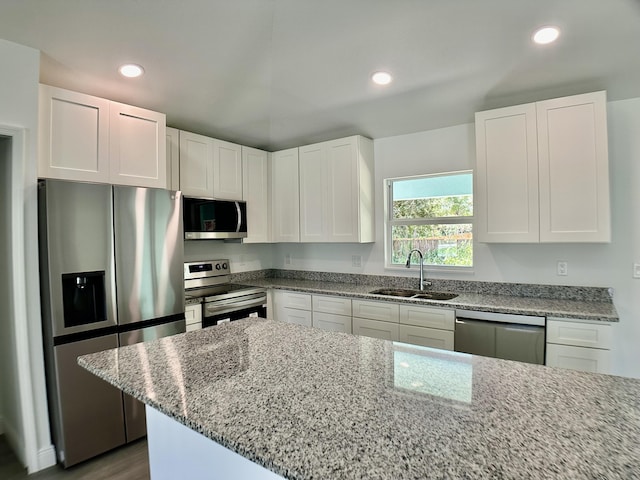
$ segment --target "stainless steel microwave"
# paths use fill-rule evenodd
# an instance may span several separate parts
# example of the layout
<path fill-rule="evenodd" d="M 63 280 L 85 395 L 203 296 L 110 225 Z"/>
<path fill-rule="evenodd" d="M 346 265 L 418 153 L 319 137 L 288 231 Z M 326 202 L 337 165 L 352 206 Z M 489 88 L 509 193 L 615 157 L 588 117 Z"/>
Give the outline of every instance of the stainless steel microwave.
<path fill-rule="evenodd" d="M 185 239 L 226 239 L 243 238 L 247 236 L 246 210 L 246 202 L 197 198 L 183 196 L 183 215 Z"/>

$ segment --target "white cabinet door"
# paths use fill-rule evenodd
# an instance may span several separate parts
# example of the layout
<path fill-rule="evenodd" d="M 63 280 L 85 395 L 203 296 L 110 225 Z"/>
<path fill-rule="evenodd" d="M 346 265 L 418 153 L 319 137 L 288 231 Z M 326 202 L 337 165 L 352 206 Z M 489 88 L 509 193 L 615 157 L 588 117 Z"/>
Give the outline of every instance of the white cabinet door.
<path fill-rule="evenodd" d="M 547 344 L 546 359 L 546 365 L 548 366 L 564 368 L 588 372 L 599 373 L 609 373 L 610 369 L 610 351 L 601 349 L 578 347 L 565 345 Z"/>
<path fill-rule="evenodd" d="M 539 242 L 538 183 L 538 163 L 536 113 L 536 107 L 534 103 L 475 113 L 477 163 L 476 168 L 476 188 L 474 194 L 474 205 L 476 217 L 474 235 L 480 242 Z"/>
<path fill-rule="evenodd" d="M 540 242 L 610 242 L 610 219 L 606 98 L 605 91 L 544 101 L 537 104 L 539 166 L 540 176 Z"/>
<path fill-rule="evenodd" d="M 300 242 L 299 195 L 298 160 L 298 148 L 272 153 L 272 216 L 273 228 L 272 233 L 274 242 Z"/>
<path fill-rule="evenodd" d="M 312 298 L 311 294 L 298 292 L 280 290 L 276 290 L 274 296 L 274 301 L 276 305 L 288 308 L 307 310 L 311 310 L 312 306 Z"/>
<path fill-rule="evenodd" d="M 99 98 L 45 85 L 40 85 L 39 106 L 39 150 L 38 177 L 104 183 L 109 183 L 109 101 Z"/>
<path fill-rule="evenodd" d="M 300 198 L 300 242 L 324 242 L 328 240 L 326 220 L 327 187 L 326 180 L 325 147 L 324 143 L 299 147 L 299 176 Z"/>
<path fill-rule="evenodd" d="M 612 341 L 611 336 L 611 327 L 607 324 L 602 324 L 548 319 L 546 334 L 548 343 L 593 348 L 606 349 L 610 349 Z"/>
<path fill-rule="evenodd" d="M 213 198 L 213 148 L 214 141 L 212 138 L 185 131 L 180 131 L 180 189 L 184 195 L 198 197 Z"/>
<path fill-rule="evenodd" d="M 242 187 L 243 183 L 242 174 L 242 161 L 241 146 L 236 144 L 216 139 L 214 139 L 213 146 L 213 196 L 216 198 L 230 200 L 242 200 L 243 196 Z"/>
<path fill-rule="evenodd" d="M 156 188 L 167 188 L 166 143 L 166 118 L 164 114 L 136 107 L 110 101 L 110 183 L 114 184 L 138 186 Z"/>
<path fill-rule="evenodd" d="M 197 330 L 202 328 L 202 304 L 197 304 L 195 305 L 187 305 L 185 308 L 185 316 L 186 330 L 187 332 Z"/>
<path fill-rule="evenodd" d="M 243 243 L 266 243 L 271 241 L 271 220 L 270 197 L 270 163 L 269 154 L 264 151 L 242 146 L 243 199 L 246 203 L 247 211 L 247 237 L 243 239 Z"/>
<path fill-rule="evenodd" d="M 352 313 L 353 317 L 357 317 L 388 322 L 399 323 L 399 305 L 390 302 L 372 301 L 353 299 L 352 302 Z"/>
<path fill-rule="evenodd" d="M 360 136 L 354 136 L 300 147 L 300 208 L 301 242 L 374 242 L 373 165 L 373 144 L 371 140 Z"/>
<path fill-rule="evenodd" d="M 352 322 L 354 334 L 394 341 L 399 341 L 399 331 L 398 324 L 394 323 L 374 320 L 353 317 Z"/>
<path fill-rule="evenodd" d="M 352 333 L 352 318 L 349 316 L 313 311 L 312 316 L 312 326 L 323 330 L 348 333 Z"/>
<path fill-rule="evenodd" d="M 348 138 L 331 141 L 326 143 L 326 205 L 325 209 L 326 223 L 326 237 L 329 242 L 359 242 L 359 214 L 360 186 L 358 174 L 358 137 L 348 137 Z"/>
<path fill-rule="evenodd" d="M 180 163 L 179 162 L 179 130 L 171 127 L 166 127 L 166 149 L 167 179 L 167 189 L 176 191 L 180 189 L 179 174 Z"/>
<path fill-rule="evenodd" d="M 285 307 L 283 308 L 277 308 L 276 319 L 288 323 L 292 323 L 305 326 L 312 327 L 312 312 L 308 310 L 301 310 L 290 308 Z"/>
<path fill-rule="evenodd" d="M 314 295 L 312 297 L 312 308 L 314 312 L 321 312 L 347 316 L 352 316 L 352 302 L 350 298 L 324 295 Z"/>
<path fill-rule="evenodd" d="M 453 351 L 454 347 L 454 333 L 453 331 L 419 327 L 410 325 L 399 325 L 399 341 L 416 345 Z"/>
<path fill-rule="evenodd" d="M 400 316 L 399 321 L 403 324 L 453 331 L 455 327 L 455 310 L 449 309 L 419 306 L 417 305 L 400 305 Z"/>

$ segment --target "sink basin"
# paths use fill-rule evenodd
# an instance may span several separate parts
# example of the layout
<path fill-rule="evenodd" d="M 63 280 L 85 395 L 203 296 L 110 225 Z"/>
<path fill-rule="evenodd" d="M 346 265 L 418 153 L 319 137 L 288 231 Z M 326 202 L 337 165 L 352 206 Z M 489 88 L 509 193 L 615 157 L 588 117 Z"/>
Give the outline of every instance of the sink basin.
<path fill-rule="evenodd" d="M 379 289 L 369 292 L 373 294 L 392 296 L 410 298 L 432 300 L 450 300 L 458 296 L 458 294 L 441 292 L 422 292 L 418 290 L 385 288 L 387 289 Z"/>
<path fill-rule="evenodd" d="M 422 293 L 414 295 L 410 298 L 426 299 L 433 300 L 451 300 L 459 295 L 453 293 L 435 292 L 425 292 L 427 293 Z"/>
<path fill-rule="evenodd" d="M 416 290 L 404 289 L 380 289 L 369 292 L 372 294 L 385 295 L 391 296 L 406 297 L 410 297 L 414 296 L 417 292 Z"/>

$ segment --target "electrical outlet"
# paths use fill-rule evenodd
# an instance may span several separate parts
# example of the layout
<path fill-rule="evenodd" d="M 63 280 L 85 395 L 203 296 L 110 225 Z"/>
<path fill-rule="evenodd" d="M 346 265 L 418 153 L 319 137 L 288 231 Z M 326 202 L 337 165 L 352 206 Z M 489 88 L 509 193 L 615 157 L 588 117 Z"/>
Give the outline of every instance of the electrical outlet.
<path fill-rule="evenodd" d="M 558 261 L 557 264 L 557 275 L 560 276 L 567 276 L 568 274 L 568 263 L 565 261 Z"/>
<path fill-rule="evenodd" d="M 291 265 L 291 255 L 292 254 L 289 253 L 285 254 L 285 258 L 284 261 L 285 265 Z"/>
<path fill-rule="evenodd" d="M 355 267 L 360 268 L 362 265 L 362 256 L 360 255 L 352 255 L 352 266 Z"/>
<path fill-rule="evenodd" d="M 640 264 L 638 263 L 634 263 L 633 266 L 633 278 L 640 278 Z"/>

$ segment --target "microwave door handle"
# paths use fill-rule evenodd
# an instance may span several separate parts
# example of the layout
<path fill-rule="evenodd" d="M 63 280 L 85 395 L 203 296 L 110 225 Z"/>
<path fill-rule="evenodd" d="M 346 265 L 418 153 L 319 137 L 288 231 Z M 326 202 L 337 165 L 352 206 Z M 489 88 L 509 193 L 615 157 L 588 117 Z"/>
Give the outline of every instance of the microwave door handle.
<path fill-rule="evenodd" d="M 238 202 L 235 202 L 236 209 L 237 213 L 237 225 L 236 232 L 240 232 L 242 218 L 241 215 L 241 210 Z"/>

